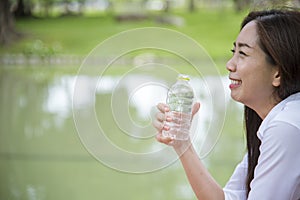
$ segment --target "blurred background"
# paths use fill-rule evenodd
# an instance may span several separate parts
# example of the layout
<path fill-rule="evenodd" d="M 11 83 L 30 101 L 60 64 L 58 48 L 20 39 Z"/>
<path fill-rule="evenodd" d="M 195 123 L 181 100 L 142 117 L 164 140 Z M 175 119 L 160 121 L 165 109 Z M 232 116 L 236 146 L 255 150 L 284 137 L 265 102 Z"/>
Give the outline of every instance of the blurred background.
<path fill-rule="evenodd" d="M 243 124 L 243 107 L 229 99 L 227 74 L 225 66 L 231 55 L 230 50 L 239 30 L 240 23 L 249 10 L 277 7 L 300 7 L 300 0 L 71 0 L 0 0 L 0 6 L 0 194 L 0 199 L 14 200 L 71 199 L 150 199 L 196 199 L 178 161 L 147 173 L 132 173 L 120 170 L 96 159 L 83 144 L 74 119 L 74 110 L 94 107 L 96 116 L 107 137 L 111 143 L 125 151 L 136 153 L 151 151 L 162 148 L 154 139 L 155 131 L 151 125 L 151 111 L 156 102 L 165 100 L 166 89 L 145 87 L 139 89 L 146 81 L 165 83 L 166 87 L 175 81 L 176 73 L 186 73 L 190 75 L 197 97 L 202 103 L 201 125 L 209 127 L 221 122 L 222 129 L 211 142 L 209 134 L 202 142 L 210 143 L 209 151 L 203 152 L 199 143 L 195 143 L 199 156 L 221 186 L 225 185 L 236 165 L 241 159 L 245 152 Z M 79 74 L 80 67 L 89 53 L 98 45 L 115 35 L 124 31 L 144 27 L 159 27 L 177 31 L 186 35 L 201 45 L 208 55 L 218 72 L 215 76 L 207 78 L 206 74 L 199 75 L 189 63 L 178 62 L 179 56 L 155 49 L 142 49 L 120 56 L 108 67 L 102 65 L 116 56 L 111 54 L 102 54 L 93 61 L 86 75 Z M 225 94 L 225 110 L 216 105 L 212 108 L 204 106 L 211 93 Z M 74 86 L 79 77 L 84 79 L 81 90 L 80 109 L 73 105 Z M 103 155 L 109 158 L 114 157 L 117 164 L 131 162 L 107 150 Z M 205 84 L 213 85 L 216 79 L 221 79 L 224 86 L 216 85 L 211 92 L 203 90 Z M 226 113 L 225 118 L 207 123 L 211 112 L 221 116 Z M 83 114 L 82 118 L 89 132 L 89 118 Z M 116 99 L 120 107 L 112 109 L 111 102 Z M 120 128 L 120 124 L 125 124 L 129 134 L 124 134 L 124 128 Z M 174 68 L 171 74 L 162 65 Z M 144 139 L 132 137 L 148 133 Z M 183 49 L 192 54 L 194 49 Z M 149 67 L 153 62 L 159 65 Z M 101 150 L 106 150 L 104 145 Z"/>

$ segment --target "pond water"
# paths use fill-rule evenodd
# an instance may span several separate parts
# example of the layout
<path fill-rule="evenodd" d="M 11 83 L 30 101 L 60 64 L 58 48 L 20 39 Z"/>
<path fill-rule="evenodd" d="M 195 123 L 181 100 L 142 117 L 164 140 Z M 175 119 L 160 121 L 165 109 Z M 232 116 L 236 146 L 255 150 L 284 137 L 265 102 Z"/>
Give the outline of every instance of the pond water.
<path fill-rule="evenodd" d="M 0 170 L 1 174 L 0 193 L 0 199 L 57 199 L 128 199 L 132 200 L 163 199 L 195 199 L 179 161 L 172 149 L 156 142 L 154 138 L 155 131 L 151 124 L 157 103 L 165 101 L 167 89 L 174 80 L 169 77 L 165 78 L 160 74 L 149 74 L 136 71 L 121 76 L 116 74 L 94 75 L 79 75 L 62 70 L 41 68 L 37 69 L 15 68 L 1 68 L 0 73 L 0 89 L 1 93 L 0 102 L 1 117 L 0 124 Z M 242 106 L 229 99 L 228 82 L 227 77 L 201 77 L 191 76 L 191 83 L 195 91 L 197 98 L 201 103 L 201 109 L 193 122 L 193 143 L 200 157 L 218 182 L 223 186 L 226 182 L 237 164 L 245 152 L 242 122 Z M 222 85 L 217 83 L 221 81 Z"/>

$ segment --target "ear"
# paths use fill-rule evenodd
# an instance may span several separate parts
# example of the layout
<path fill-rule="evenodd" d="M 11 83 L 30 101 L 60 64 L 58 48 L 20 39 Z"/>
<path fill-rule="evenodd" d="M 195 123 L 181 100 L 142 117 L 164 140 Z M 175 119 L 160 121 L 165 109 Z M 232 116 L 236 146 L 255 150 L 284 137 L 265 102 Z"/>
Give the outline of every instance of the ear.
<path fill-rule="evenodd" d="M 280 77 L 281 79 L 280 74 L 278 69 L 277 69 L 274 74 L 273 81 L 272 80 L 272 85 L 275 87 L 279 87 L 280 85 Z"/>

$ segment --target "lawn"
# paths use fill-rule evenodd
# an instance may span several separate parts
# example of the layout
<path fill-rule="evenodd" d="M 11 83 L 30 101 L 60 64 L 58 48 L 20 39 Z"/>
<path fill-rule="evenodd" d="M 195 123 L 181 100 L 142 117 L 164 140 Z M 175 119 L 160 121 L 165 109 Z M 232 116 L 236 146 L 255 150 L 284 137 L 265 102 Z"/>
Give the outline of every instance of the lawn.
<path fill-rule="evenodd" d="M 148 27 L 162 27 L 178 31 L 190 37 L 202 45 L 221 69 L 222 72 L 226 61 L 231 55 L 230 50 L 239 30 L 240 22 L 246 13 L 238 13 L 229 9 L 208 10 L 200 9 L 193 13 L 189 13 L 181 11 L 177 11 L 169 14 L 170 15 L 180 17 L 184 20 L 184 26 L 179 26 L 157 23 L 155 19 L 158 15 L 157 13 L 152 14 L 150 18 L 140 21 L 134 21 L 118 22 L 114 15 L 105 14 L 101 14 L 90 16 L 76 16 L 49 18 L 38 18 L 20 19 L 16 20 L 17 29 L 25 35 L 23 39 L 16 43 L 8 47 L 0 47 L 0 54 L 10 54 L 31 53 L 35 50 L 38 51 L 49 50 L 56 54 L 72 55 L 85 56 L 95 47 L 104 40 L 118 33 L 135 28 Z"/>

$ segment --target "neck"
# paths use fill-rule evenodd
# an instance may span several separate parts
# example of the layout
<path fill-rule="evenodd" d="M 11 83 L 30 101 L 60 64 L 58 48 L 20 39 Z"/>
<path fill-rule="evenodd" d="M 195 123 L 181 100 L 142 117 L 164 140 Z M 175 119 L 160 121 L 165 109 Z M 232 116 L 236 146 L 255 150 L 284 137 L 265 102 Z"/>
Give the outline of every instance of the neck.
<path fill-rule="evenodd" d="M 272 97 L 269 101 L 255 106 L 248 106 L 251 108 L 259 115 L 262 120 L 264 120 L 269 113 L 280 101 L 277 101 L 273 98 Z"/>

